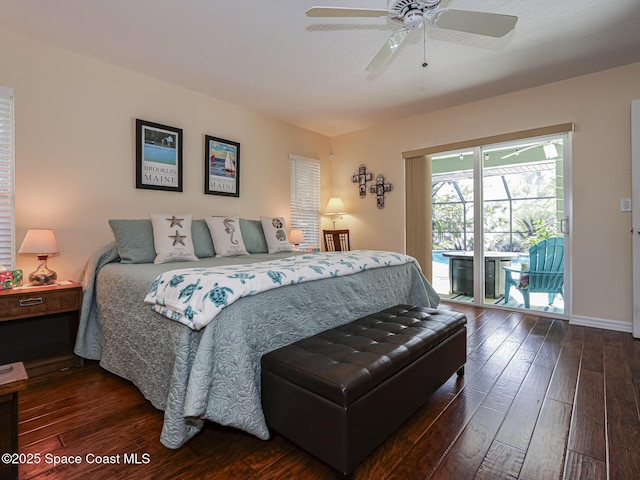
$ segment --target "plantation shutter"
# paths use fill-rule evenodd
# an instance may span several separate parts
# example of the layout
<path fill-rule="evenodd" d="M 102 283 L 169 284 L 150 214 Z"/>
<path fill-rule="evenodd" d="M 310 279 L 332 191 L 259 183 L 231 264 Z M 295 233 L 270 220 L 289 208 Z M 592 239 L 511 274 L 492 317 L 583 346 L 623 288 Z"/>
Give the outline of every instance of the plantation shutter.
<path fill-rule="evenodd" d="M 305 242 L 300 245 L 304 248 L 320 248 L 320 238 L 321 203 L 320 192 L 320 165 L 318 160 L 290 154 L 290 195 L 291 229 L 299 229 L 303 231 Z"/>
<path fill-rule="evenodd" d="M 0 86 L 0 264 L 9 269 L 14 268 L 15 249 L 14 240 L 14 126 L 13 103 L 13 90 L 5 87 Z"/>

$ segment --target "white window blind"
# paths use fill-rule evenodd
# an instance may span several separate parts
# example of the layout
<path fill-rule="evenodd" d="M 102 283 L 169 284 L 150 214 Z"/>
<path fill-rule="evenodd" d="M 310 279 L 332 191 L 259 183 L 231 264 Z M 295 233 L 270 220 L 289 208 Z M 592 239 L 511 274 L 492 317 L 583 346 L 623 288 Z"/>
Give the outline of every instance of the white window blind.
<path fill-rule="evenodd" d="M 0 263 L 8 268 L 13 268 L 15 255 L 14 228 L 14 125 L 13 102 L 13 90 L 5 87 L 0 86 Z"/>
<path fill-rule="evenodd" d="M 318 160 L 290 154 L 290 193 L 291 229 L 302 229 L 305 239 L 302 247 L 307 248 L 311 247 L 320 248 L 321 197 L 320 192 L 320 165 Z"/>

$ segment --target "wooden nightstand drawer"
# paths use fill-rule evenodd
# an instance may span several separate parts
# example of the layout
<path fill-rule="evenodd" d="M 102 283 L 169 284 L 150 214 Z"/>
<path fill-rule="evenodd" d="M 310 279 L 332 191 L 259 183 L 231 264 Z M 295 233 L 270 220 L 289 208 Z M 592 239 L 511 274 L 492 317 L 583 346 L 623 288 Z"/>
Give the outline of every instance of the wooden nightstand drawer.
<path fill-rule="evenodd" d="M 33 291 L 25 290 L 20 293 L 13 292 L 9 295 L 0 295 L 0 321 L 11 320 L 43 314 L 50 314 L 66 312 L 78 310 L 80 306 L 81 292 L 80 287 L 60 289 L 54 287 L 50 290 L 41 288 Z"/>

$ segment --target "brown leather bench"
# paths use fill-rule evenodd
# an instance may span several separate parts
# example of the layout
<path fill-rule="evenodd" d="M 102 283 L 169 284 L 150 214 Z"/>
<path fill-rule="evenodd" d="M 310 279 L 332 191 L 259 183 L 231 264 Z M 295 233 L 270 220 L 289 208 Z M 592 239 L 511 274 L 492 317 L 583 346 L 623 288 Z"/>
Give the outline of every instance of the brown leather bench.
<path fill-rule="evenodd" d="M 410 416 L 453 374 L 463 375 L 466 361 L 466 317 L 459 313 L 405 305 L 399 305 L 318 334 L 273 351 L 262 357 L 262 403 L 267 425 L 343 474 L 348 474 Z"/>

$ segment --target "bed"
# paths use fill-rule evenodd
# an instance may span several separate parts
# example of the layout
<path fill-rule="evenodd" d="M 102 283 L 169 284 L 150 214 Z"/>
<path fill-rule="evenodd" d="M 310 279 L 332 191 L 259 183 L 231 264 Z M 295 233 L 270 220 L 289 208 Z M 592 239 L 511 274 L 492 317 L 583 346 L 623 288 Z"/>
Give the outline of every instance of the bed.
<path fill-rule="evenodd" d="M 193 266 L 199 268 L 270 261 L 299 254 L 295 252 L 257 253 L 235 257 L 201 258 L 197 264 L 173 263 L 123 263 L 114 242 L 97 251 L 88 262 L 81 281 L 84 289 L 83 305 L 75 350 L 82 357 L 99 361 L 103 368 L 132 382 L 155 407 L 164 411 L 164 420 L 160 441 L 169 448 L 178 448 L 199 431 L 206 420 L 241 429 L 262 439 L 270 438 L 260 403 L 260 361 L 263 354 L 308 336 L 396 304 L 414 304 L 435 307 L 440 299 L 414 262 L 365 270 L 354 274 L 288 285 L 239 299 L 225 308 L 204 328 L 196 330 L 153 311 L 143 300 L 157 277 L 164 272 Z"/>

